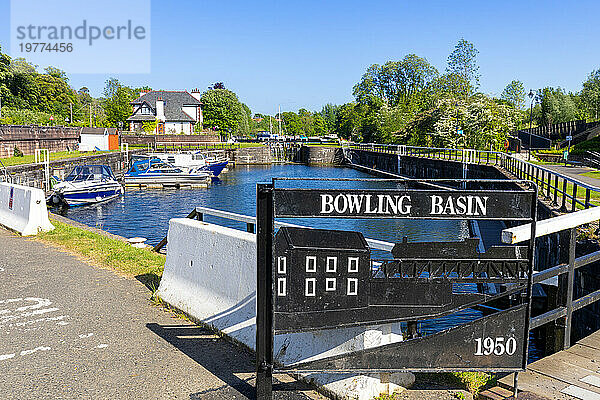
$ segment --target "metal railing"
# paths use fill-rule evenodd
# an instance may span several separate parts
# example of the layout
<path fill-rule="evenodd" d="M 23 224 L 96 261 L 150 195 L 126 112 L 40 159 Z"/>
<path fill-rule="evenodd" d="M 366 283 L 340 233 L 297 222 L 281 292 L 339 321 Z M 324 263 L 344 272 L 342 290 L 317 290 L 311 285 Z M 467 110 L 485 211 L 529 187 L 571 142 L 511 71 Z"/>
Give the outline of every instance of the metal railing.
<path fill-rule="evenodd" d="M 549 306 L 553 309 L 530 319 L 530 329 L 537 328 L 554 321 L 560 321 L 555 327 L 563 338 L 558 350 L 565 349 L 571 347 L 571 336 L 573 312 L 596 302 L 600 300 L 600 289 L 574 299 L 575 271 L 580 268 L 591 264 L 600 260 L 600 250 L 581 256 L 576 258 L 577 232 L 579 227 L 596 222 L 600 219 L 600 207 L 598 207 L 552 218 L 538 222 L 536 232 L 536 238 L 564 231 L 569 231 L 569 244 L 568 261 L 547 269 L 535 273 L 533 277 L 533 283 L 540 283 L 549 279 L 558 277 L 558 288 L 557 303 Z M 523 225 L 504 230 L 502 234 L 502 242 L 509 244 L 513 244 L 530 240 L 530 231 L 528 225 Z"/>
<path fill-rule="evenodd" d="M 205 215 L 208 215 L 234 221 L 245 223 L 247 232 L 251 233 L 255 233 L 256 225 L 256 217 L 246 215 L 223 211 L 206 207 L 197 207 L 190 212 L 186 218 L 195 219 L 199 221 L 203 221 Z M 391 252 L 394 245 L 394 243 L 373 239 L 365 238 L 370 247 L 380 250 Z M 167 244 L 167 237 L 164 237 L 153 249 L 153 251 L 158 252 Z M 292 227 L 307 227 L 299 225 L 275 221 L 275 229 L 283 226 Z"/>
<path fill-rule="evenodd" d="M 511 174 L 517 179 L 530 180 L 536 183 L 538 187 L 538 194 L 556 206 L 563 212 L 571 212 L 596 206 L 600 200 L 600 187 L 593 186 L 545 167 L 528 162 L 506 153 L 501 152 L 470 149 L 456 149 L 421 147 L 397 145 L 346 143 L 343 147 L 346 153 L 352 149 L 378 152 L 413 157 L 459 162 L 468 164 L 493 165 L 503 169 Z"/>

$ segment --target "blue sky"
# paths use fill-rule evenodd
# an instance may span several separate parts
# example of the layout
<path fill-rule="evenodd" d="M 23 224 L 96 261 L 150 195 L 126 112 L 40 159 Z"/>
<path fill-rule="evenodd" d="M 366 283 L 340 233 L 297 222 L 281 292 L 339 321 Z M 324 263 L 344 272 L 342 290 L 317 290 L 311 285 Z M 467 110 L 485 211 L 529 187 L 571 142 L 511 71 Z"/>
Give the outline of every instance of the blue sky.
<path fill-rule="evenodd" d="M 600 42 L 597 38 L 597 17 L 600 13 L 600 2 L 587 0 L 574 2 L 556 1 L 363 1 L 258 1 L 254 2 L 233 0 L 225 2 L 205 1 L 151 1 L 151 74 L 69 74 L 73 88 L 88 86 L 94 95 L 100 95 L 106 79 L 113 75 L 129 86 L 147 85 L 156 89 L 179 90 L 204 89 L 213 82 L 221 81 L 255 112 L 274 114 L 279 103 L 283 110 L 297 111 L 300 107 L 318 111 L 325 103 L 341 104 L 352 100 L 352 88 L 369 65 L 403 58 L 407 54 L 413 53 L 426 58 L 442 72 L 446 66 L 446 58 L 460 38 L 473 42 L 479 51 L 478 61 L 481 75 L 481 92 L 498 95 L 512 79 L 521 79 L 528 90 L 548 86 L 560 86 L 571 91 L 580 91 L 581 84 L 592 70 L 600 68 Z M 9 0 L 0 0 L 0 44 L 4 53 L 9 50 Z M 135 60 L 114 60 L 135 64 Z"/>

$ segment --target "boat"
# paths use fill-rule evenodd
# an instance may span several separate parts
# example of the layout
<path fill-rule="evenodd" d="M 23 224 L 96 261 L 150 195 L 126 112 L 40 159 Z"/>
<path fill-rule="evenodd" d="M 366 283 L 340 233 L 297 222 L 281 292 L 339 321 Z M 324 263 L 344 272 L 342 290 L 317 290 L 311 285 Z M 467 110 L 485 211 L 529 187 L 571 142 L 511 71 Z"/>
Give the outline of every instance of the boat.
<path fill-rule="evenodd" d="M 211 156 L 207 156 L 199 151 L 197 152 L 163 153 L 152 153 L 151 156 L 158 158 L 162 161 L 170 164 L 187 172 L 194 172 L 207 171 L 211 173 L 214 178 L 218 177 L 221 172 L 227 167 L 229 161 L 226 159 L 221 159 Z"/>
<path fill-rule="evenodd" d="M 86 165 L 82 166 L 76 166 L 63 180 L 53 177 L 57 182 L 53 187 L 53 191 L 49 197 L 49 203 L 54 205 L 65 204 L 71 207 L 98 203 L 110 200 L 119 196 L 124 192 L 122 185 L 116 179 L 110 167 L 105 165 Z"/>
<path fill-rule="evenodd" d="M 189 172 L 165 162 L 158 158 L 149 157 L 145 159 L 140 159 L 133 161 L 132 165 L 124 176 L 124 181 L 125 185 L 130 185 L 151 186 L 155 185 L 180 187 L 179 186 L 207 185 L 212 175 L 206 171 L 195 171 Z"/>

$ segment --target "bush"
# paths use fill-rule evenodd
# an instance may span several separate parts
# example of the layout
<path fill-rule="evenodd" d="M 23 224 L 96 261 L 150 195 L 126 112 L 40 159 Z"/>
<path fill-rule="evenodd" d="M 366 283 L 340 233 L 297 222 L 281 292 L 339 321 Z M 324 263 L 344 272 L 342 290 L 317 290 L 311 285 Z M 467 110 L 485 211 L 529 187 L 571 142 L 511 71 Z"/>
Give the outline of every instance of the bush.
<path fill-rule="evenodd" d="M 15 145 L 13 153 L 14 158 L 15 157 L 23 157 L 24 155 L 22 151 L 17 147 Z"/>
<path fill-rule="evenodd" d="M 587 151 L 600 151 L 600 135 L 589 140 L 579 143 L 572 147 L 571 152 L 573 154 L 582 154 L 586 152 Z"/>

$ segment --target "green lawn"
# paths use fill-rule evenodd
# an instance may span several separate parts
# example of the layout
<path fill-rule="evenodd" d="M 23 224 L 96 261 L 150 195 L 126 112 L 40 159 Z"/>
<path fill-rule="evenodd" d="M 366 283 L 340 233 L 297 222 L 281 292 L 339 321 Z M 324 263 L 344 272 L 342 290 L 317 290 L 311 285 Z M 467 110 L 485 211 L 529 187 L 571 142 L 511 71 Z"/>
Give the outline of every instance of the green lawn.
<path fill-rule="evenodd" d="M 62 151 L 58 152 L 50 153 L 50 160 L 66 159 L 71 158 L 75 158 L 88 155 L 96 155 L 106 153 L 110 151 L 102 152 L 90 152 L 68 151 Z M 26 155 L 22 157 L 18 157 L 0 158 L 0 161 L 6 166 L 10 166 L 17 165 L 34 163 L 34 155 Z M 119 151 L 117 150 L 112 150 L 110 152 Z"/>
<path fill-rule="evenodd" d="M 38 234 L 37 238 L 42 241 L 52 243 L 77 255 L 96 265 L 114 270 L 129 276 L 135 277 L 152 290 L 157 289 L 164 268 L 165 256 L 148 250 L 135 248 L 125 242 L 95 233 L 52 219 L 52 224 L 57 228 L 52 231 Z"/>
<path fill-rule="evenodd" d="M 599 179 L 600 179 L 600 171 L 590 171 L 592 172 L 587 172 L 580 175 L 582 175 L 588 177 Z"/>

